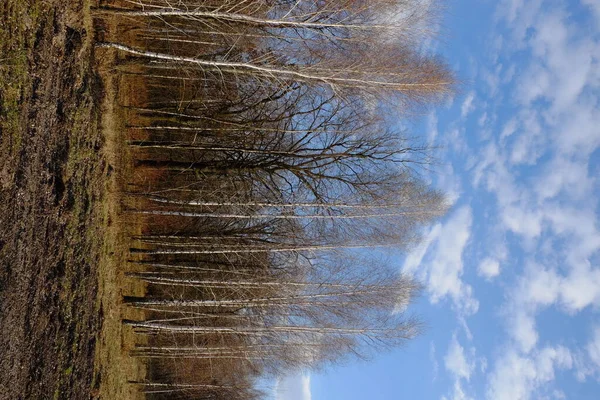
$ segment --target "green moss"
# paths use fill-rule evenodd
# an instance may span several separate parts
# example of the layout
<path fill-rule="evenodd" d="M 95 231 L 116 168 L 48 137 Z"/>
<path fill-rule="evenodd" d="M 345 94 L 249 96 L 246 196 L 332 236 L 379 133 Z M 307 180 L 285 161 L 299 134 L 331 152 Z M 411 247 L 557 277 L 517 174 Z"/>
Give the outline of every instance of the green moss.
<path fill-rule="evenodd" d="M 12 158 L 19 154 L 22 144 L 23 123 L 21 105 L 23 99 L 28 97 L 27 88 L 29 87 L 28 58 L 29 51 L 35 40 L 35 28 L 42 17 L 41 5 L 36 2 L 31 5 L 19 0 L 8 0 L 5 7 L 5 14 L 0 22 L 0 126 L 2 130 L 2 156 Z"/>

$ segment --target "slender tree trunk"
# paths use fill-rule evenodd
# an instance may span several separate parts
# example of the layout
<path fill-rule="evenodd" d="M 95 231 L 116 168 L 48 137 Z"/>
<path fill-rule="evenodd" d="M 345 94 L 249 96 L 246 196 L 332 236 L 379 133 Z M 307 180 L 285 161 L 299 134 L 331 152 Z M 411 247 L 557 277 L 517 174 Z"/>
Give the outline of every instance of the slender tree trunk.
<path fill-rule="evenodd" d="M 241 73 L 245 72 L 262 74 L 269 77 L 282 78 L 287 77 L 298 81 L 315 82 L 320 82 L 328 85 L 335 89 L 336 86 L 351 87 L 377 88 L 403 92 L 418 92 L 422 93 L 429 92 L 435 93 L 444 92 L 454 83 L 445 79 L 433 82 L 390 82 L 379 80 L 345 77 L 340 76 L 343 71 L 334 71 L 327 75 L 321 75 L 302 72 L 298 69 L 279 67 L 265 66 L 242 62 L 212 61 L 190 57 L 171 55 L 136 49 L 132 47 L 116 43 L 104 42 L 97 44 L 97 47 L 106 48 L 113 48 L 130 54 L 153 59 L 192 64 L 200 67 Z"/>
<path fill-rule="evenodd" d="M 375 285 L 347 284 L 317 283 L 297 282 L 253 281 L 227 280 L 222 281 L 208 280 L 197 280 L 185 278 L 178 278 L 159 276 L 149 276 L 144 273 L 128 273 L 127 275 L 158 284 L 173 285 L 180 284 L 186 286 L 211 287 L 218 288 L 229 288 L 244 287 L 255 288 L 274 287 L 287 289 L 291 288 L 296 289 L 309 289 L 332 288 L 355 289 L 359 289 L 363 290 L 368 289 L 376 291 L 384 289 L 384 287 Z"/>
<path fill-rule="evenodd" d="M 133 306 L 155 306 L 178 307 L 222 307 L 229 308 L 271 306 L 277 306 L 295 304 L 318 304 L 317 302 L 311 303 L 314 300 L 328 299 L 347 296 L 357 296 L 361 294 L 369 294 L 378 293 L 377 289 L 373 290 L 358 290 L 342 292 L 334 292 L 322 294 L 297 295 L 278 297 L 257 298 L 253 299 L 219 300 L 173 300 L 151 299 L 138 299 L 127 303 Z"/>
<path fill-rule="evenodd" d="M 222 202 L 195 200 L 173 200 L 151 195 L 144 195 L 154 202 L 172 205 L 193 206 L 222 207 L 254 207 L 285 208 L 307 208 L 348 209 L 371 210 L 379 209 L 392 208 L 426 209 L 432 206 L 427 204 L 419 205 L 412 205 L 405 203 L 362 204 L 338 203 L 314 203 L 301 203 L 303 202 L 293 203 L 261 202 L 262 201 L 246 202 Z"/>
<path fill-rule="evenodd" d="M 437 215 L 436 212 L 419 211 L 411 212 L 407 211 L 403 212 L 365 214 L 349 215 L 345 214 L 339 215 L 307 214 L 290 215 L 272 214 L 237 214 L 215 213 L 206 213 L 179 211 L 157 210 L 128 210 L 129 213 L 151 215 L 173 216 L 197 218 L 219 218 L 242 219 L 281 219 L 285 220 L 302 219 L 322 219 L 333 220 L 356 219 L 364 219 L 383 218 L 398 217 L 412 215 Z"/>
<path fill-rule="evenodd" d="M 151 10 L 147 11 L 104 8 L 95 9 L 95 13 L 117 15 L 151 17 L 165 17 L 169 16 L 182 17 L 195 17 L 227 21 L 238 22 L 261 26 L 286 28 L 319 30 L 335 28 L 342 29 L 368 30 L 398 28 L 392 25 L 376 24 L 353 24 L 337 23 L 313 22 L 309 20 L 301 21 L 278 19 L 259 18 L 248 15 L 231 13 L 226 13 L 210 11 L 166 9 L 160 10 Z"/>
<path fill-rule="evenodd" d="M 355 245 L 325 245 L 288 247 L 274 248 L 249 248 L 227 249 L 219 249 L 217 248 L 208 250 L 202 249 L 191 249 L 187 250 L 183 249 L 163 250 L 130 249 L 131 253 L 136 253 L 152 255 L 159 255 L 163 254 L 168 255 L 183 255 L 187 254 L 191 255 L 208 254 L 241 254 L 264 253 L 276 253 L 299 252 L 309 251 L 308 252 L 333 250 L 346 249 L 377 248 L 388 247 L 392 247 L 398 244 L 373 244 L 361 245 L 357 244 Z"/>
<path fill-rule="evenodd" d="M 361 328 L 320 327 L 302 326 L 279 326 L 257 327 L 241 327 L 237 328 L 225 327 L 213 327 L 176 325 L 170 324 L 128 321 L 127 324 L 135 328 L 149 330 L 171 332 L 203 334 L 229 334 L 254 335 L 262 336 L 265 335 L 276 335 L 282 333 L 299 333 L 297 334 L 310 333 L 320 335 L 332 334 L 339 335 L 363 335 L 368 334 L 375 335 L 382 332 L 387 334 L 391 329 Z"/>

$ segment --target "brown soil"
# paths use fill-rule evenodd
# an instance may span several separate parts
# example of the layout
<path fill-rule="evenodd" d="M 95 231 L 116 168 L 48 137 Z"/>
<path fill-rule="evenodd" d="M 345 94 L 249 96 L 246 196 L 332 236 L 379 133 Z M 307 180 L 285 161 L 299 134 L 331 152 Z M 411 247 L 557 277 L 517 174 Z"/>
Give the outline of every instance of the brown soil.
<path fill-rule="evenodd" d="M 98 270 L 105 246 L 103 239 L 108 216 L 105 204 L 106 181 L 113 167 L 107 162 L 103 136 L 99 129 L 99 104 L 103 91 L 102 83 L 93 70 L 92 25 L 87 0 L 3 0 L 0 4 L 0 399 L 88 399 L 99 395 L 100 375 L 94 368 L 96 343 L 103 317 L 102 303 L 98 297 Z"/>

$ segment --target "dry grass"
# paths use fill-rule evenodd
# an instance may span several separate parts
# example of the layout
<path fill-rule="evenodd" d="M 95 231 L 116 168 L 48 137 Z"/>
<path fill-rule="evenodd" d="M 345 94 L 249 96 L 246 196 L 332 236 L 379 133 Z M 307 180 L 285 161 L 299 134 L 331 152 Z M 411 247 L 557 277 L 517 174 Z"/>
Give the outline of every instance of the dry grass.
<path fill-rule="evenodd" d="M 123 177 L 127 175 L 129 163 L 122 136 L 118 135 L 123 129 L 122 118 L 116 106 L 120 96 L 129 96 L 122 90 L 118 90 L 119 80 L 117 75 L 111 73 L 116 60 L 115 51 L 105 50 L 97 53 L 98 61 L 98 70 L 103 79 L 105 87 L 105 94 L 101 112 L 102 116 L 101 124 L 103 133 L 107 141 L 105 151 L 109 164 L 114 166 L 114 172 L 107 182 L 108 199 L 104 204 L 104 210 L 108 223 L 106 229 L 102 260 L 99 269 L 99 299 L 103 310 L 104 322 L 98 345 L 96 359 L 96 368 L 101 376 L 99 394 L 101 399 L 145 399 L 144 394 L 138 391 L 136 386 L 127 384 L 128 381 L 140 381 L 146 376 L 145 365 L 138 359 L 129 356 L 129 352 L 135 344 L 135 338 L 129 327 L 124 326 L 121 322 L 123 318 L 142 318 L 140 312 L 125 307 L 122 303 L 123 295 L 141 296 L 146 291 L 143 284 L 125 277 L 123 266 L 127 264 L 126 254 L 128 237 L 132 234 L 135 224 L 126 224 L 122 217 L 120 205 Z"/>

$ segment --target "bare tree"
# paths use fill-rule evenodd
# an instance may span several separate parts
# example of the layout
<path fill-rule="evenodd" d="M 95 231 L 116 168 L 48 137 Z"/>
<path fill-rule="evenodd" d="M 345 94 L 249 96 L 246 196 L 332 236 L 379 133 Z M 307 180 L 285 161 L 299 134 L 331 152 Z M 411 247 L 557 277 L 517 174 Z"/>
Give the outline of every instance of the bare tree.
<path fill-rule="evenodd" d="M 139 89 L 141 94 L 120 108 L 126 123 L 122 142 L 131 158 L 131 174 L 126 177 L 122 217 L 137 224 L 130 239 L 126 278 L 144 282 L 145 294 L 123 299 L 127 305 L 140 311 L 138 319 L 124 321 L 142 338 L 131 354 L 148 361 L 148 379 L 137 383 L 152 398 L 253 399 L 252 379 L 262 374 L 323 365 L 354 355 L 367 357 L 373 350 L 401 344 L 419 332 L 419 322 L 401 312 L 419 291 L 419 285 L 407 276 L 398 276 L 392 264 L 373 249 L 408 248 L 418 242 L 421 227 L 446 212 L 444 196 L 424 183 L 418 171 L 432 163 L 430 148 L 392 126 L 396 118 L 443 99 L 456 85 L 452 74 L 441 60 L 420 50 L 421 39 L 430 35 L 431 10 L 417 0 L 333 0 L 329 1 L 249 0 L 115 0 L 95 10 L 95 18 L 113 20 L 123 34 L 107 34 L 97 48 L 112 49 L 120 59 L 114 70 L 122 76 L 122 81 Z"/>

